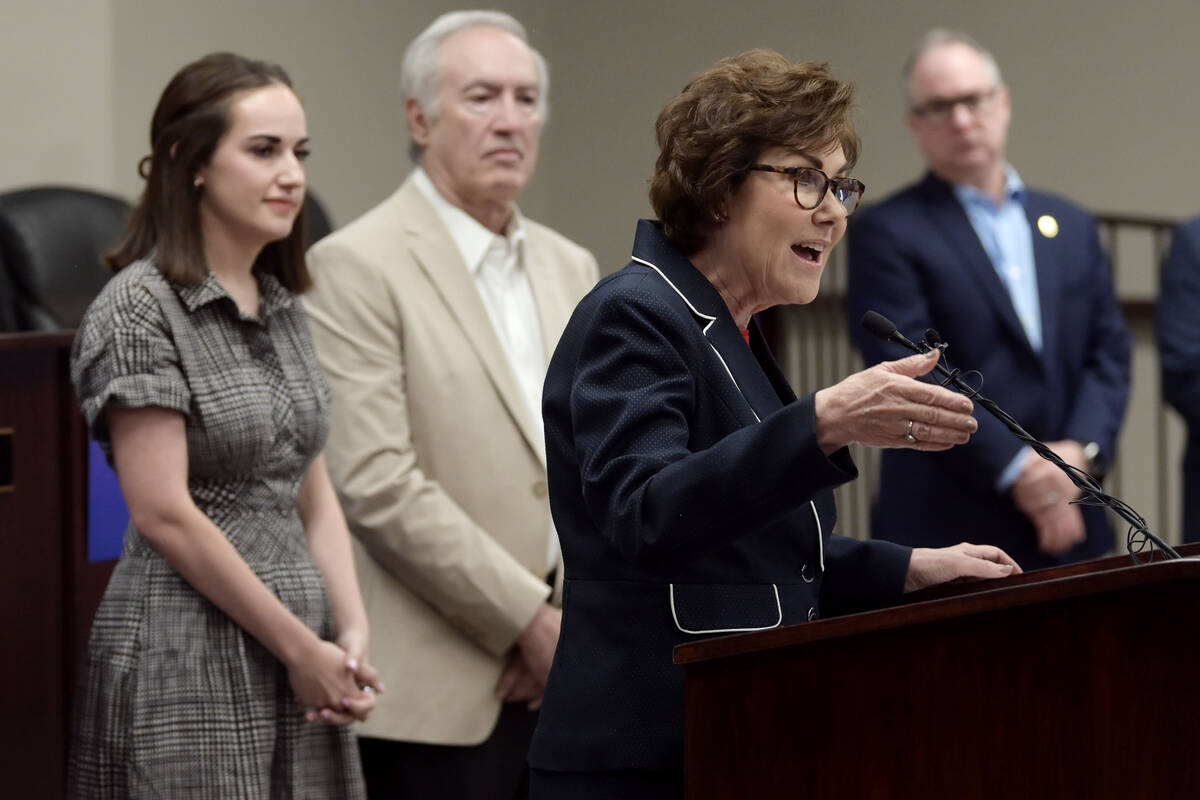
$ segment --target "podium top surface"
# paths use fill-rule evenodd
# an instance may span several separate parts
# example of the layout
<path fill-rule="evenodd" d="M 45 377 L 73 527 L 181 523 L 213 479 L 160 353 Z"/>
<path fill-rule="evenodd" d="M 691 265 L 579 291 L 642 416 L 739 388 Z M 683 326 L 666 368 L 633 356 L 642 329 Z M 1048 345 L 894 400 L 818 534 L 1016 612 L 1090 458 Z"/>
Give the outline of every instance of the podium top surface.
<path fill-rule="evenodd" d="M 0 351 L 25 351 L 45 349 L 69 349 L 75 337 L 75 329 L 66 330 L 10 333 L 0 333 Z"/>
<path fill-rule="evenodd" d="M 1184 559 L 1137 564 L 1125 555 L 1025 573 L 996 580 L 944 585 L 910 595 L 901 606 L 751 633 L 711 638 L 679 645 L 674 649 L 674 664 L 688 665 L 712 660 L 753 654 L 771 650 L 984 613 L 1133 588 L 1142 585 L 1179 581 L 1195 581 L 1200 586 L 1200 544 L 1182 547 Z"/>

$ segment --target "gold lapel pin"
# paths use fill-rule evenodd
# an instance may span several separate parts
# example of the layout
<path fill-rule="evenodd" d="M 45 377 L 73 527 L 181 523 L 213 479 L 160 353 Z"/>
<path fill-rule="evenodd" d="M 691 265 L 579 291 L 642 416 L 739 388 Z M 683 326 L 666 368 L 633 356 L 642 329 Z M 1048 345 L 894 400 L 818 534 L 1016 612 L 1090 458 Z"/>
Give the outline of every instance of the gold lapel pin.
<path fill-rule="evenodd" d="M 1041 215 L 1037 221 L 1037 226 L 1042 235 L 1048 238 L 1053 238 L 1057 236 L 1059 231 L 1059 226 L 1056 219 L 1050 215 Z"/>

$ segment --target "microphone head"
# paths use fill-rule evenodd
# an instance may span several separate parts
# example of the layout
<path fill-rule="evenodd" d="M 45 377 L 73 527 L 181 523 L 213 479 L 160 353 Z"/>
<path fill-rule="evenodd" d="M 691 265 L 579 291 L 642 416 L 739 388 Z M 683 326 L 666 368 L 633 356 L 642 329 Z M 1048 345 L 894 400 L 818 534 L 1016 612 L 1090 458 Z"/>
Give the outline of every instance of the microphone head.
<path fill-rule="evenodd" d="M 931 345 L 936 347 L 944 342 L 937 330 L 932 328 L 928 328 L 925 333 L 925 340 Z"/>
<path fill-rule="evenodd" d="M 894 340 L 895 336 L 898 332 L 895 324 L 882 315 L 873 310 L 868 310 L 864 314 L 861 320 L 862 327 L 877 337 L 884 340 Z"/>
<path fill-rule="evenodd" d="M 863 316 L 861 322 L 862 326 L 872 334 L 883 340 L 895 342 L 917 353 L 924 351 L 897 330 L 896 325 L 878 312 L 869 309 Z"/>

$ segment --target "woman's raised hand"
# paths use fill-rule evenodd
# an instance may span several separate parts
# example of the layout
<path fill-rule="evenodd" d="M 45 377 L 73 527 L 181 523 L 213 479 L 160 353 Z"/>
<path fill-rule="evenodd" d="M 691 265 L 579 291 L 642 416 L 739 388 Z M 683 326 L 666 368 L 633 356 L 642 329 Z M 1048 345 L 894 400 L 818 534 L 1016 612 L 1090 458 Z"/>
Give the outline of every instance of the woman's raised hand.
<path fill-rule="evenodd" d="M 942 387 L 918 381 L 914 379 L 931 371 L 937 363 L 937 350 L 894 361 L 884 362 L 849 376 L 833 386 L 818 391 L 815 396 L 816 433 L 821 449 L 828 454 L 852 442 L 878 447 L 904 447 L 928 451 L 940 451 L 966 442 L 979 426 L 972 415 L 973 405 L 968 398 Z"/>

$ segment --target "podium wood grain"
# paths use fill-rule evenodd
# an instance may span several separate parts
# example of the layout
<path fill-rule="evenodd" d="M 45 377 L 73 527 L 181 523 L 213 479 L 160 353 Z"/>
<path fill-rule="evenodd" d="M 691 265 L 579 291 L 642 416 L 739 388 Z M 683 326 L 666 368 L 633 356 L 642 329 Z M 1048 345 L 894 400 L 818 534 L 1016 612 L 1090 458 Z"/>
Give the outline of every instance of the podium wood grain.
<path fill-rule="evenodd" d="M 0 334 L 0 428 L 11 429 L 12 490 L 0 493 L 0 625 L 5 633 L 0 659 L 0 773 L 5 776 L 0 796 L 19 798 L 59 798 L 63 796 L 69 716 L 77 666 L 96 606 L 115 562 L 92 564 L 87 561 L 86 431 L 69 383 L 68 364 L 73 331 L 44 334 Z"/>
<path fill-rule="evenodd" d="M 1200 561 L 1177 561 L 1135 566 L 1124 556 L 1017 576 L 988 584 L 963 584 L 932 591 L 901 607 L 753 634 L 712 639 L 677 647 L 674 659 L 686 669 L 685 758 L 688 800 L 737 797 L 902 798 L 1167 798 L 1200 796 L 1200 760 L 1195 757 L 1200 708 L 1196 686 L 1200 671 Z"/>

